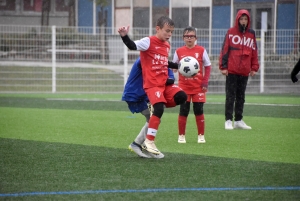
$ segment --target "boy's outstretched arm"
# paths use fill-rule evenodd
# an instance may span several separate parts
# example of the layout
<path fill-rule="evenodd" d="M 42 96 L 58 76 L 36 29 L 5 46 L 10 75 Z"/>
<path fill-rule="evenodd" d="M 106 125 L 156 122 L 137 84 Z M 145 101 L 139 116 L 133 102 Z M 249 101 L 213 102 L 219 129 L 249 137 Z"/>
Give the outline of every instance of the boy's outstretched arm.
<path fill-rule="evenodd" d="M 174 69 L 178 69 L 178 64 L 171 61 L 168 61 L 168 68 Z"/>
<path fill-rule="evenodd" d="M 135 45 L 134 41 L 131 40 L 128 35 L 127 36 L 129 30 L 129 26 L 125 27 L 124 25 L 122 28 L 121 26 L 118 30 L 119 33 L 121 37 L 124 44 L 131 50 L 137 50 L 136 43 Z"/>
<path fill-rule="evenodd" d="M 296 64 L 293 69 L 291 73 L 291 79 L 293 83 L 297 82 L 298 80 L 299 79 L 295 76 L 299 73 L 300 69 L 300 57 L 298 61 Z"/>

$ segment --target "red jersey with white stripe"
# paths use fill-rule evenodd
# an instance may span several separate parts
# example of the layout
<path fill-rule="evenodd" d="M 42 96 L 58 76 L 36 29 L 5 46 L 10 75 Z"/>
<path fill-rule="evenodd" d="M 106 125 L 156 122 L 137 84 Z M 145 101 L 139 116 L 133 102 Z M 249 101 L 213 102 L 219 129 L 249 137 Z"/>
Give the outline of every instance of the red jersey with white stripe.
<path fill-rule="evenodd" d="M 187 56 L 191 56 L 197 59 L 199 66 L 200 70 L 199 70 L 198 74 L 193 77 L 189 78 L 182 76 L 179 72 L 178 74 L 179 78 L 178 85 L 180 87 L 188 94 L 193 94 L 202 92 L 201 86 L 203 78 L 203 67 L 207 66 L 211 66 L 211 63 L 207 53 L 204 47 L 197 45 L 196 44 L 193 48 L 189 48 L 185 46 L 181 47 L 176 50 L 174 55 L 173 62 L 179 63 L 179 61 L 183 58 Z"/>
<path fill-rule="evenodd" d="M 134 41 L 137 47 L 140 52 L 140 57 L 142 69 L 143 79 L 143 88 L 146 89 L 154 87 L 164 87 L 166 83 L 168 76 L 168 57 L 170 46 L 167 41 L 162 41 L 155 36 L 151 36 L 142 39 L 138 41 Z"/>

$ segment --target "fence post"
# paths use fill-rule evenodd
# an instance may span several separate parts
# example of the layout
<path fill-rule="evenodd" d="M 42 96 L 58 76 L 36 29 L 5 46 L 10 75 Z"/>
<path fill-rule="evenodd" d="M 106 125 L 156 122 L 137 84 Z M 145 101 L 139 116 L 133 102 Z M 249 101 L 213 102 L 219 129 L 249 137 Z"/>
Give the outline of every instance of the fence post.
<path fill-rule="evenodd" d="M 263 93 L 264 91 L 264 56 L 265 58 L 264 51 L 264 46 L 265 40 L 264 42 L 265 33 L 262 29 L 261 31 L 261 38 L 260 51 L 261 49 L 260 53 L 261 57 L 260 55 L 260 93 Z"/>
<path fill-rule="evenodd" d="M 264 61 L 265 53 L 264 55 L 265 49 L 264 51 L 265 43 L 265 33 L 267 30 L 267 12 L 262 12 L 261 15 L 261 39 L 260 50 L 261 48 L 260 55 L 261 55 L 260 60 L 260 93 L 263 93 L 264 91 Z"/>
<path fill-rule="evenodd" d="M 56 26 L 52 26 L 52 93 L 55 93 L 56 91 Z"/>

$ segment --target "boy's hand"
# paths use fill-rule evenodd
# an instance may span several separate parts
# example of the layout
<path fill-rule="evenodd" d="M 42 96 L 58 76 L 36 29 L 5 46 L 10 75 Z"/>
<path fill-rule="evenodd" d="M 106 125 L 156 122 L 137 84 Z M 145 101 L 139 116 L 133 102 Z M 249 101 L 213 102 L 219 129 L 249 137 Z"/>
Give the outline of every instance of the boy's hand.
<path fill-rule="evenodd" d="M 228 76 L 228 70 L 221 70 L 221 73 L 226 76 Z"/>
<path fill-rule="evenodd" d="M 299 79 L 295 76 L 291 76 L 291 79 L 293 83 L 296 83 L 298 80 Z"/>
<path fill-rule="evenodd" d="M 204 92 L 207 92 L 208 84 L 208 82 L 202 82 L 201 87 Z"/>
<path fill-rule="evenodd" d="M 251 71 L 250 74 L 250 76 L 254 76 L 256 73 L 255 71 Z"/>
<path fill-rule="evenodd" d="M 124 25 L 122 28 L 121 26 L 118 30 L 118 34 L 119 33 L 121 37 L 122 35 L 122 37 L 128 34 L 129 28 L 129 26 L 125 27 Z"/>

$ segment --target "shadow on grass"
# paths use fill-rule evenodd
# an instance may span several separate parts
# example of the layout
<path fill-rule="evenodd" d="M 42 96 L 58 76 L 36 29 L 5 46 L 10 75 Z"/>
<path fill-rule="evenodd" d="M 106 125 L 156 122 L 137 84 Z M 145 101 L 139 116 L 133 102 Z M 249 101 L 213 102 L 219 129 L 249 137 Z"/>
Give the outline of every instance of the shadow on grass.
<path fill-rule="evenodd" d="M 286 198 L 286 200 L 294 200 L 300 196 L 299 191 L 284 190 L 262 191 L 257 190 L 243 191 L 223 191 L 219 190 L 199 192 L 190 190 L 179 192 L 153 192 L 148 189 L 201 188 L 213 188 L 276 187 L 283 187 L 300 186 L 300 165 L 258 161 L 243 160 L 193 155 L 165 153 L 165 159 L 146 159 L 140 158 L 125 149 L 114 149 L 110 148 L 59 143 L 52 143 L 0 138 L 0 157 L 1 175 L 0 194 L 32 192 L 49 192 L 44 195 L 34 195 L 21 198 L 27 200 L 57 199 L 64 200 L 140 200 L 146 198 L 160 200 L 198 200 L 200 195 L 207 200 L 239 200 L 249 198 L 253 200 L 269 200 L 276 194 L 275 198 Z M 131 191 L 101 194 L 94 192 L 72 195 L 62 192 L 83 192 L 101 190 L 130 190 L 128 189 L 139 190 L 145 189 L 144 193 Z M 12 200 L 20 200 L 20 197 L 8 196 Z"/>

